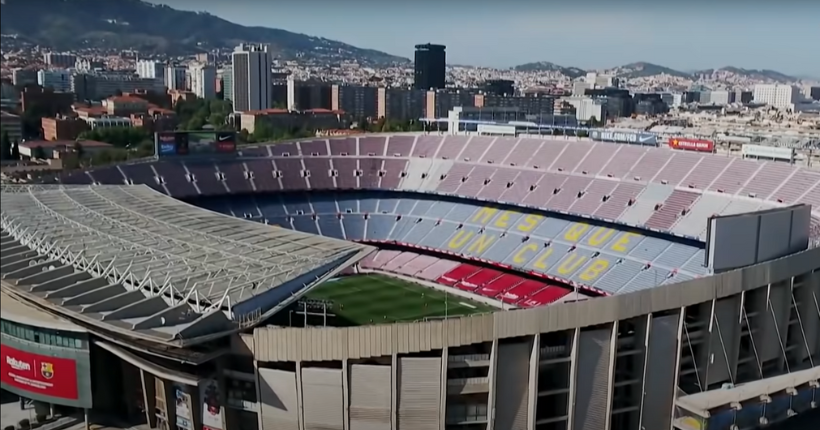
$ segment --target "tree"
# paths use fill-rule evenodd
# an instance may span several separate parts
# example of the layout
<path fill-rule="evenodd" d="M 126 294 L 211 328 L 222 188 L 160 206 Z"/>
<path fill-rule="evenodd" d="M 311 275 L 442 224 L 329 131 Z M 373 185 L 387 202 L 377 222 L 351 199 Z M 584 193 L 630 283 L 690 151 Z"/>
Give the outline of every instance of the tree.
<path fill-rule="evenodd" d="M 3 130 L 2 135 L 0 138 L 0 159 L 8 160 L 12 158 L 12 143 L 8 133 L 6 130 Z"/>
<path fill-rule="evenodd" d="M 86 154 L 82 145 L 79 141 L 75 141 L 73 146 L 73 150 L 76 154 L 77 158 L 81 158 Z"/>
<path fill-rule="evenodd" d="M 31 158 L 38 159 L 47 159 L 46 154 L 44 149 L 40 146 L 37 146 L 32 149 Z"/>

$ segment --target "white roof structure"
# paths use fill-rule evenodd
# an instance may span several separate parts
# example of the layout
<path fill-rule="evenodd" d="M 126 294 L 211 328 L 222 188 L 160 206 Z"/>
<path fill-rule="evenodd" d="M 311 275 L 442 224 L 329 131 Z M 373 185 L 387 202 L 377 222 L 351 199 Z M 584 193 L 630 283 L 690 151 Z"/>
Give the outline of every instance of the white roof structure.
<path fill-rule="evenodd" d="M 134 336 L 148 340 L 181 344 L 206 336 L 210 338 L 253 325 L 280 309 L 305 292 L 308 287 L 362 258 L 374 249 L 364 245 L 292 231 L 210 212 L 171 198 L 143 186 L 90 186 L 4 185 L 2 189 L 2 262 L 3 290 L 20 298 L 73 311 L 67 315 L 92 324 L 108 323 L 107 329 L 124 329 Z"/>

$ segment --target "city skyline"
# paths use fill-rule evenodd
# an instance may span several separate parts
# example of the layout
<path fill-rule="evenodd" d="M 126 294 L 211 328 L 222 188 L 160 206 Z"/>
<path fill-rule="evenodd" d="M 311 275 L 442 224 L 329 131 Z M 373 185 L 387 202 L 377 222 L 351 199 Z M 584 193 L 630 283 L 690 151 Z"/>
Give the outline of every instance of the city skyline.
<path fill-rule="evenodd" d="M 602 69 L 639 61 L 645 61 L 685 71 L 732 66 L 753 69 L 771 69 L 800 76 L 820 77 L 820 57 L 811 55 L 820 37 L 820 28 L 813 22 L 820 13 L 820 4 L 812 5 L 808 2 L 795 2 L 789 5 L 759 5 L 744 9 L 735 4 L 711 5 L 705 9 L 696 4 L 654 4 L 650 7 L 636 2 L 619 2 L 617 6 L 603 4 L 585 8 L 528 2 L 497 4 L 488 3 L 469 9 L 459 2 L 444 4 L 425 3 L 392 4 L 376 7 L 364 2 L 354 5 L 314 0 L 273 5 L 247 0 L 224 3 L 209 0 L 194 3 L 189 0 L 152 0 L 181 10 L 204 11 L 242 25 L 271 27 L 336 40 L 362 48 L 374 49 L 412 59 L 414 44 L 430 42 L 448 45 L 448 63 L 503 68 L 530 62 L 544 61 L 587 69 Z M 349 25 L 360 21 L 367 16 L 367 25 Z M 788 29 L 788 35 L 781 36 L 782 29 Z M 326 13 L 315 14 L 319 7 Z"/>

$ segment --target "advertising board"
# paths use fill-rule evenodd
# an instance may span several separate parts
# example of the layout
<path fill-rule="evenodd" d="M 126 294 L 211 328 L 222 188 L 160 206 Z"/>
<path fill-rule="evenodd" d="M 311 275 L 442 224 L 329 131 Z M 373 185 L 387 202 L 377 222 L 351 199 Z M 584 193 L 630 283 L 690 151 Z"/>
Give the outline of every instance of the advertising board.
<path fill-rule="evenodd" d="M 232 131 L 175 131 L 173 132 L 159 132 L 155 134 L 156 154 L 160 157 L 185 156 L 201 156 L 227 154 L 234 154 L 237 148 L 236 137 L 236 133 Z"/>
<path fill-rule="evenodd" d="M 200 386 L 200 399 L 203 403 L 202 408 L 202 419 L 203 429 L 220 430 L 224 428 L 223 424 L 222 407 L 219 401 L 219 388 L 217 382 L 212 379 L 206 379 Z"/>
<path fill-rule="evenodd" d="M 64 358 L 39 355 L 13 348 L 2 344 L 2 349 L 0 366 L 2 370 L 0 377 L 3 387 L 19 393 L 21 391 L 38 395 L 69 400 L 79 400 L 79 395 L 77 375 L 77 363 L 73 360 Z"/>
<path fill-rule="evenodd" d="M 698 139 L 678 137 L 669 138 L 668 145 L 671 149 L 701 152 L 715 152 L 715 147 L 714 142 L 709 140 Z"/>
<path fill-rule="evenodd" d="M 741 152 L 744 158 L 758 158 L 777 160 L 782 160 L 790 162 L 790 163 L 794 161 L 796 153 L 795 149 L 791 148 L 776 147 L 748 144 L 743 144 Z"/>
<path fill-rule="evenodd" d="M 641 132 L 635 132 L 624 130 L 614 130 L 598 129 L 590 131 L 590 138 L 595 141 L 596 141 L 631 144 L 635 145 L 654 146 L 658 146 L 658 138 L 656 134 Z"/>

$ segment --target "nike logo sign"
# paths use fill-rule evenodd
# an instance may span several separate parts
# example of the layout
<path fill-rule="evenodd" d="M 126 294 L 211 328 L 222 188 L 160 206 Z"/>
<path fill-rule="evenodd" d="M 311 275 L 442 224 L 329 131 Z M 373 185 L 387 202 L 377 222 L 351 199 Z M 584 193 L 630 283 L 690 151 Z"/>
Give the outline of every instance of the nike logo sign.
<path fill-rule="evenodd" d="M 232 136 L 221 136 L 217 139 L 220 141 L 228 141 L 232 139 Z"/>

